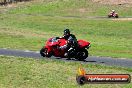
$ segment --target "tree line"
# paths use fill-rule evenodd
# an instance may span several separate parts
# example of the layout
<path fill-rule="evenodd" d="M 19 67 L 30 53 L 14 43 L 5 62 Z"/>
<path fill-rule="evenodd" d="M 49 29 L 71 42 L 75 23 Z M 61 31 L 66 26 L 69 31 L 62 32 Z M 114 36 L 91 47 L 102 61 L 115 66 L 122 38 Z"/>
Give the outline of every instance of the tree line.
<path fill-rule="evenodd" d="M 0 4 L 2 5 L 10 3 L 17 2 L 28 1 L 32 1 L 30 0 L 0 0 Z"/>

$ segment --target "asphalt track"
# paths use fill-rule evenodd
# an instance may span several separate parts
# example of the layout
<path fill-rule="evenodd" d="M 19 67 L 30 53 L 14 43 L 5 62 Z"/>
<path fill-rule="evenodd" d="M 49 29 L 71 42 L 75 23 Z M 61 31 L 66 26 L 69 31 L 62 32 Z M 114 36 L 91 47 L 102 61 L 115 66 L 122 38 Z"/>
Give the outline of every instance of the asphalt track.
<path fill-rule="evenodd" d="M 84 63 L 91 63 L 98 64 L 102 64 L 110 66 L 116 66 L 127 67 L 132 68 L 132 59 L 125 59 L 121 58 L 123 59 L 120 58 L 116 59 L 118 58 L 103 57 L 99 57 L 89 56 Z M 26 51 L 21 50 L 17 50 L 7 49 L 0 49 L 0 55 L 12 56 L 25 57 L 38 59 L 42 59 L 43 57 L 40 56 L 39 51 L 33 52 L 35 51 L 31 51 L 25 50 Z M 59 60 L 65 60 L 66 62 L 66 58 L 62 58 Z M 55 57 L 51 57 L 51 59 L 55 59 Z M 77 61 L 75 60 L 67 60 L 70 61 Z M 56 59 L 58 59 L 57 57 Z"/>

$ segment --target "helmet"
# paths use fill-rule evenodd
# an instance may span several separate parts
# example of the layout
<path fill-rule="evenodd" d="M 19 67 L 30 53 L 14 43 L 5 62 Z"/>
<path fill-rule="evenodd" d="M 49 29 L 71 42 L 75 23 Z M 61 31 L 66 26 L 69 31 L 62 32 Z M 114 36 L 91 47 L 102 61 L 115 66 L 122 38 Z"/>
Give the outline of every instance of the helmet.
<path fill-rule="evenodd" d="M 65 29 L 64 31 L 64 35 L 70 35 L 70 30 L 69 29 Z"/>
<path fill-rule="evenodd" d="M 112 10 L 112 12 L 115 12 L 115 10 Z"/>

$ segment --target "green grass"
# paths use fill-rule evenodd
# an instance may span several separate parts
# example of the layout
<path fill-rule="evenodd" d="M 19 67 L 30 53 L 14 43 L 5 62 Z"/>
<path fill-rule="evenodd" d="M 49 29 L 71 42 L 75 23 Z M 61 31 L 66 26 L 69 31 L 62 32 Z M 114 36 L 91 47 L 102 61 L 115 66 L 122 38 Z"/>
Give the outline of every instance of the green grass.
<path fill-rule="evenodd" d="M 131 27 L 132 21 L 130 20 L 126 20 L 122 21 L 118 20 L 112 20 L 105 18 L 99 18 L 95 19 L 89 18 L 86 17 L 93 16 L 105 16 L 106 14 L 109 10 L 109 8 L 115 8 L 119 11 L 121 16 L 131 16 L 132 14 L 131 7 L 126 7 L 124 4 L 121 8 L 121 6 L 111 5 L 104 5 L 96 3 L 94 3 L 90 1 L 80 0 L 82 1 L 68 0 L 64 1 L 60 0 L 53 0 L 55 1 L 49 3 L 49 1 L 45 0 L 45 2 L 39 1 L 35 2 L 31 2 L 25 3 L 19 6 L 19 3 L 16 8 L 4 8 L 7 10 L 6 12 L 1 14 L 0 17 L 0 48 L 24 49 L 26 49 L 38 51 L 44 45 L 46 40 L 51 37 L 58 36 L 62 36 L 64 28 L 70 28 L 72 33 L 75 34 L 78 39 L 83 39 L 91 42 L 92 47 L 91 48 L 89 52 L 91 56 L 106 56 L 122 58 L 132 58 L 132 46 L 131 48 L 132 40 L 132 29 L 132 25 Z M 85 8 L 86 12 L 82 13 L 79 9 L 83 9 L 81 8 Z M 80 18 L 72 17 L 65 17 L 68 16 L 80 16 Z M 123 10 L 126 9 L 128 10 Z"/>
<path fill-rule="evenodd" d="M 23 8 L 16 9 L 9 12 L 11 14 L 38 14 L 49 15 L 56 16 L 54 15 L 69 16 L 107 16 L 105 15 L 109 13 L 109 10 L 110 12 L 113 8 L 114 9 L 122 16 L 131 16 L 131 14 L 132 10 L 130 5 L 132 4 L 116 5 L 105 5 L 97 3 L 94 3 L 90 0 L 78 0 L 80 1 L 74 0 L 56 0 L 52 1 L 44 0 L 39 1 L 41 0 L 37 1 L 31 4 L 29 4 Z M 82 10 L 83 8 L 83 12 Z"/>
<path fill-rule="evenodd" d="M 0 56 L 0 88 L 40 88 L 81 88 L 101 88 L 114 88 L 112 87 L 119 88 L 130 88 L 132 85 L 132 83 L 126 84 L 90 84 L 82 86 L 79 86 L 76 82 L 76 75 L 79 67 L 81 63 L 79 62 L 68 62 L 60 60 L 55 60 L 46 58 L 42 59 L 23 58 L 18 57 L 14 57 Z M 132 75 L 132 69 L 130 68 L 116 67 L 100 65 L 90 64 L 82 64 L 83 68 L 87 71 L 88 74 L 128 74 Z"/>

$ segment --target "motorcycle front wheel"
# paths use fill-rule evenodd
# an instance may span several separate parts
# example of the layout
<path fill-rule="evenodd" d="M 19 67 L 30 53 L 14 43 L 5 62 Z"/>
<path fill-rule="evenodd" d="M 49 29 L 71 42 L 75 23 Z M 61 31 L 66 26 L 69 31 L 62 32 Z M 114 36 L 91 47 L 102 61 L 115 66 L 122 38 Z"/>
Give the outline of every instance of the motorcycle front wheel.
<path fill-rule="evenodd" d="M 111 18 L 111 15 L 108 15 L 108 18 Z"/>
<path fill-rule="evenodd" d="M 45 49 L 43 47 L 40 51 L 40 55 L 44 57 L 45 57 Z"/>
<path fill-rule="evenodd" d="M 40 55 L 44 57 L 48 57 L 48 58 L 52 56 L 54 54 L 51 52 L 47 52 L 47 48 L 42 48 L 40 51 Z"/>

